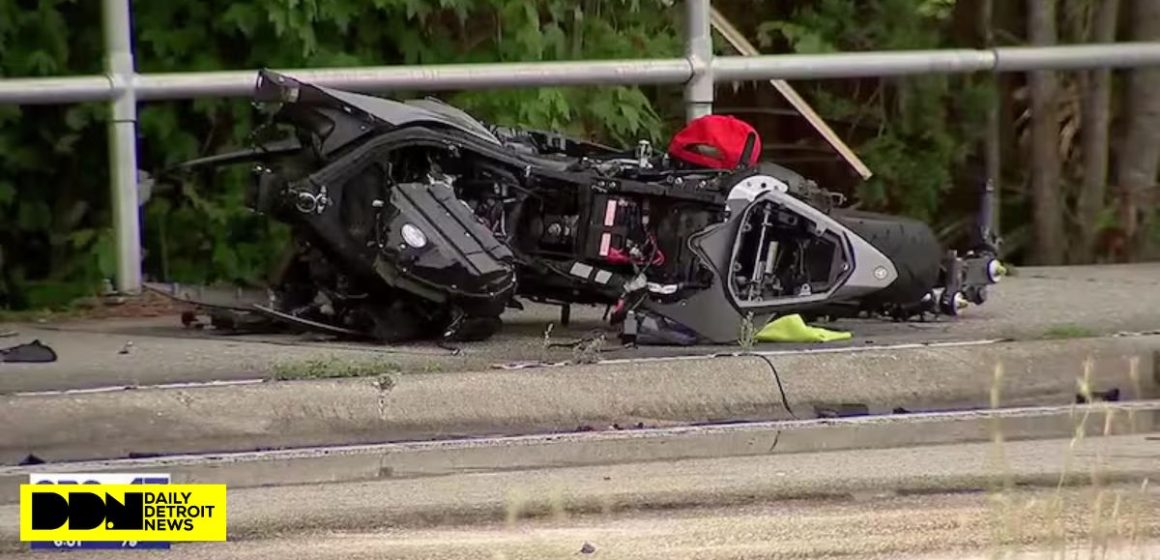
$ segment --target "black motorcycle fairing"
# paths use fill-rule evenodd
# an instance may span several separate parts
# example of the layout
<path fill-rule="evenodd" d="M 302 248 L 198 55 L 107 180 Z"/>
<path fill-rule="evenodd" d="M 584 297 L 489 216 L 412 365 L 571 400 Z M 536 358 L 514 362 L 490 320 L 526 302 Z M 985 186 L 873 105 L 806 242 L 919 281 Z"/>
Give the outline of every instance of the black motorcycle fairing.
<path fill-rule="evenodd" d="M 296 138 L 290 137 L 248 148 L 187 160 L 162 170 L 158 175 L 164 175 L 175 172 L 191 170 L 204 167 L 216 167 L 255 162 L 264 162 L 272 158 L 300 153 L 304 145 Z"/>
<path fill-rule="evenodd" d="M 380 127 L 396 128 L 412 125 L 435 125 L 451 128 L 470 135 L 483 142 L 497 146 L 501 144 L 499 138 L 480 122 L 463 111 L 431 98 L 402 102 L 305 83 L 269 70 L 261 70 L 256 95 L 257 100 L 283 104 L 275 115 L 277 120 L 290 123 L 315 133 L 319 140 L 319 151 L 326 156 L 338 152 Z"/>
<path fill-rule="evenodd" d="M 391 189 L 390 203 L 381 214 L 386 228 L 382 250 L 384 262 L 396 268 L 401 274 L 434 290 L 447 293 L 452 299 L 462 299 L 461 306 L 470 307 L 474 315 L 498 315 L 506 306 L 516 281 L 512 252 L 493 235 L 455 195 L 449 183 L 401 183 Z"/>

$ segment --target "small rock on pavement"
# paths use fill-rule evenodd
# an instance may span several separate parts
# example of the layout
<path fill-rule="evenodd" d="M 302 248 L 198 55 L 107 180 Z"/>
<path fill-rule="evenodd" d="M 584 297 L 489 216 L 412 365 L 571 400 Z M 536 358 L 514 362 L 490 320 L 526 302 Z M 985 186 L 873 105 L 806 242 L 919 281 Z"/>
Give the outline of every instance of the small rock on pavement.
<path fill-rule="evenodd" d="M 591 554 L 596 552 L 596 548 L 592 544 L 585 542 L 580 551 L 580 552 L 584 554 Z"/>
<path fill-rule="evenodd" d="M 128 341 L 119 352 L 119 354 L 129 354 L 133 346 L 133 345 L 132 341 Z"/>

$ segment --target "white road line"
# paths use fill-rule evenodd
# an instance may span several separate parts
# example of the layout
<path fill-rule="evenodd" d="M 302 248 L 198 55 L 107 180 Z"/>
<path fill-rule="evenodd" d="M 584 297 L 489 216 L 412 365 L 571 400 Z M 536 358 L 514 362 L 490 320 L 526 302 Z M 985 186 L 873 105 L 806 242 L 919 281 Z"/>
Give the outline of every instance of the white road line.
<path fill-rule="evenodd" d="M 768 357 L 779 356 L 815 354 L 848 353 L 928 348 L 972 347 L 1000 343 L 1009 341 L 1009 339 L 987 339 L 918 343 L 905 343 L 886 345 L 849 346 L 821 348 L 807 348 L 787 350 L 724 350 L 720 352 L 705 354 L 662 357 L 630 358 L 602 360 L 598 364 L 629 364 L 645 362 L 702 359 L 727 356 L 759 355 Z"/>
<path fill-rule="evenodd" d="M 725 357 L 761 356 L 768 357 L 816 354 L 832 354 L 934 348 L 970 347 L 1008 342 L 1012 339 L 1000 338 L 998 339 L 985 339 L 916 343 L 903 343 L 887 345 L 850 346 L 819 348 L 803 348 L 788 350 L 755 350 L 749 351 L 731 348 L 710 353 L 611 359 L 602 359 L 591 365 L 626 365 L 661 362 L 701 360 Z M 518 361 L 509 363 L 491 364 L 490 368 L 505 370 L 563 367 L 577 364 L 569 361 L 547 362 Z"/>
<path fill-rule="evenodd" d="M 104 393 L 133 390 L 180 389 L 259 384 L 267 381 L 258 377 L 253 379 L 229 380 L 218 380 L 199 382 L 184 382 L 149 385 L 121 385 L 76 389 L 37 391 L 17 392 L 11 393 L 5 396 L 25 397 L 32 396 L 63 396 L 70 395 Z"/>

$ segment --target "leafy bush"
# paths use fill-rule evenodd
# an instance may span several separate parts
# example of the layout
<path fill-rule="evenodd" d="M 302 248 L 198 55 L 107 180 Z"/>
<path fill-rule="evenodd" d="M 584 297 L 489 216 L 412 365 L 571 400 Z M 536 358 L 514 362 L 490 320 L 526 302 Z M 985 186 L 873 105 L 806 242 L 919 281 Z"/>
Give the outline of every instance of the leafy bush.
<path fill-rule="evenodd" d="M 855 123 L 861 132 L 854 148 L 876 175 L 860 187 L 860 199 L 870 207 L 895 211 L 928 221 L 936 221 L 956 176 L 980 139 L 988 90 L 974 75 L 921 75 L 896 78 L 872 79 L 857 83 L 851 91 L 849 82 L 817 84 L 808 95 L 824 118 Z M 785 44 L 798 53 L 880 50 L 910 50 L 962 47 L 951 43 L 949 30 L 955 0 L 882 0 L 868 3 L 851 0 L 819 0 L 798 5 L 788 18 L 766 21 L 757 30 L 764 46 Z"/>
<path fill-rule="evenodd" d="M 137 67 L 142 73 L 368 65 L 419 64 L 681 56 L 679 11 L 662 0 L 431 0 L 257 0 L 247 3 L 224 0 L 135 2 L 133 11 Z M 102 104 L 0 108 L 0 307 L 37 308 L 64 303 L 93 291 L 114 272 L 105 130 L 108 115 Z M 249 213 L 241 204 L 243 175 L 230 170 L 209 180 L 188 183 L 154 195 L 143 211 L 144 268 L 148 278 L 185 282 L 257 282 L 265 275 L 286 239 L 285 231 Z M 650 100 L 656 92 L 634 87 L 477 90 L 444 94 L 452 102 L 495 123 L 560 128 L 611 143 L 666 136 L 665 124 Z M 99 73 L 102 69 L 99 1 L 41 0 L 33 10 L 22 0 L 0 0 L 0 76 L 43 76 Z M 139 113 L 140 167 L 156 170 L 177 161 L 241 146 L 254 121 L 246 100 L 218 100 L 144 104 Z"/>

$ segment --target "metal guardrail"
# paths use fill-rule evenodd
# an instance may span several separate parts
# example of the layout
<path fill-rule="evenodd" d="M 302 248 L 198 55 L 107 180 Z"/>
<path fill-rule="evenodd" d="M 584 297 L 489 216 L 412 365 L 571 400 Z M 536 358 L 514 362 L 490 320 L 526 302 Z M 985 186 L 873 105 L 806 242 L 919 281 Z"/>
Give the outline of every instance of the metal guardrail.
<path fill-rule="evenodd" d="M 468 64 L 281 70 L 285 74 L 323 85 L 371 93 L 389 90 L 442 90 L 575 85 L 648 84 L 684 84 L 687 119 L 711 113 L 715 83 L 732 81 L 846 78 L 938 73 L 1005 72 L 1160 66 L 1160 43 L 1125 43 L 1046 47 L 842 53 L 808 55 L 736 56 L 713 56 L 711 39 L 710 0 L 686 0 L 686 45 L 685 58 L 485 64 Z M 103 0 L 103 20 L 106 43 L 106 75 L 98 76 L 0 79 L 0 104 L 51 104 L 100 101 L 111 101 L 113 118 L 109 125 L 111 181 L 117 249 L 116 287 L 124 294 L 141 290 L 139 200 L 137 182 L 136 141 L 137 102 L 141 101 L 250 96 L 256 77 L 256 71 L 137 74 L 131 48 L 130 0 Z"/>
<path fill-rule="evenodd" d="M 366 92 L 393 90 L 444 90 L 575 85 L 652 84 L 685 84 L 688 104 L 712 104 L 711 85 L 716 82 L 780 79 L 828 79 L 941 73 L 1018 72 L 1033 70 L 1073 70 L 1101 67 L 1118 68 L 1160 65 L 1160 43 L 1118 43 L 1108 44 L 1048 47 L 1016 47 L 976 50 L 885 51 L 807 55 L 717 56 L 706 62 L 693 53 L 694 63 L 688 58 L 517 63 L 492 63 L 277 70 L 290 76 L 326 86 Z M 100 76 L 0 79 L 0 103 L 33 105 L 91 101 L 109 101 L 130 90 L 141 101 L 250 96 L 256 79 L 257 71 L 139 74 L 120 79 L 114 74 Z"/>

